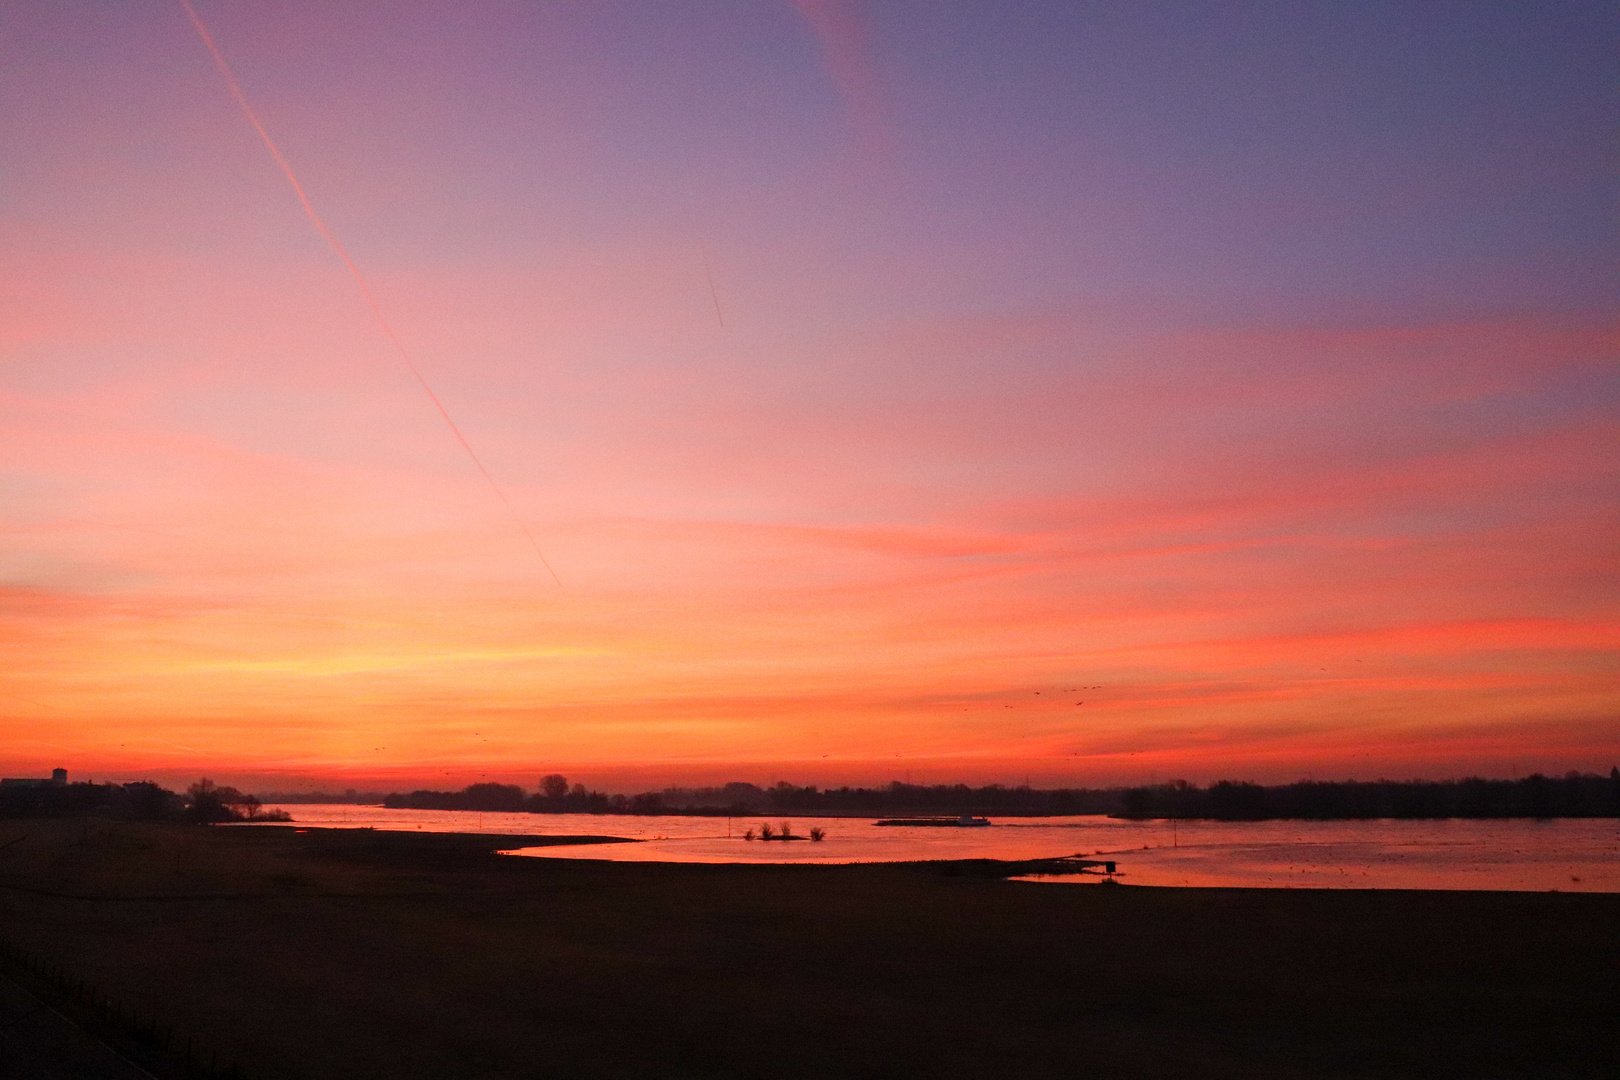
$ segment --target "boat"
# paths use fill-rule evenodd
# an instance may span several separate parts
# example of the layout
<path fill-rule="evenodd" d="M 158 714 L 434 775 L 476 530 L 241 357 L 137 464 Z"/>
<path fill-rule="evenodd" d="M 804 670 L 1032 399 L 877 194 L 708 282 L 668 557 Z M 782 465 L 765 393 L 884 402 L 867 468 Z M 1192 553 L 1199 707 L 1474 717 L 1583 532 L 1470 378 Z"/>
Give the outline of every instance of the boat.
<path fill-rule="evenodd" d="M 882 819 L 873 823 L 878 826 L 946 827 L 986 827 L 992 825 L 988 818 L 965 814 L 958 817 L 922 817 Z"/>

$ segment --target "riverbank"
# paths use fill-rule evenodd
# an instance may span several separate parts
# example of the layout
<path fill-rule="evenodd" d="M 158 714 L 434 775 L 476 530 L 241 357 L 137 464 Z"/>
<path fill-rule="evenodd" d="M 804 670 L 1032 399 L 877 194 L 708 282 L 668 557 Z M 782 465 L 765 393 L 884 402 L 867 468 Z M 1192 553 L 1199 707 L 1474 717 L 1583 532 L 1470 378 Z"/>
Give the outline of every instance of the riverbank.
<path fill-rule="evenodd" d="M 237 829 L 63 821 L 0 822 L 0 863 L 0 934 L 241 1063 L 248 1078 L 642 1076 L 754 1077 L 1066 1075 L 1151 1076 L 1596 1076 L 1620 1051 L 1610 1020 L 1620 989 L 1620 895 L 1158 889 L 1106 886 L 1061 888 L 976 877 L 961 866 L 685 866 L 496 857 L 493 851 L 567 838 L 264 828 Z"/>

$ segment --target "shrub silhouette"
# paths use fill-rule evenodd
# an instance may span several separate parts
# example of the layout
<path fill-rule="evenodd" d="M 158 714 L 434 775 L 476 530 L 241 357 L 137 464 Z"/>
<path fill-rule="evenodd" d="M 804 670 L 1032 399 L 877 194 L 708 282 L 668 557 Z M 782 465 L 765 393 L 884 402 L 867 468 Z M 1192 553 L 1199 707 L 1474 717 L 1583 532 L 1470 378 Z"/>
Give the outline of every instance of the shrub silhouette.
<path fill-rule="evenodd" d="M 261 803 L 257 797 L 243 793 L 233 787 L 216 785 L 211 779 L 204 778 L 187 787 L 188 805 L 185 815 L 191 820 L 202 823 L 291 820 L 285 811 L 261 812 Z"/>

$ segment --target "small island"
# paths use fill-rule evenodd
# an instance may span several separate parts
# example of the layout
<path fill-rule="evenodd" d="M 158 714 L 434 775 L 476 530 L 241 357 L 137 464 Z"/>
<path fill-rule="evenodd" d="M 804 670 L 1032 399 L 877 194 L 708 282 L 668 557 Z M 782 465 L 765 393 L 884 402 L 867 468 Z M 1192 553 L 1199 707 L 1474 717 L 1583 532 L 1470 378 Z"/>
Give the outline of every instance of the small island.
<path fill-rule="evenodd" d="M 793 834 L 790 822 L 783 822 L 775 829 L 768 823 L 761 824 L 758 830 L 750 829 L 743 834 L 744 841 L 760 840 L 765 841 L 792 841 L 807 840 L 820 843 L 825 837 L 825 831 L 819 827 L 812 827 L 807 837 Z"/>

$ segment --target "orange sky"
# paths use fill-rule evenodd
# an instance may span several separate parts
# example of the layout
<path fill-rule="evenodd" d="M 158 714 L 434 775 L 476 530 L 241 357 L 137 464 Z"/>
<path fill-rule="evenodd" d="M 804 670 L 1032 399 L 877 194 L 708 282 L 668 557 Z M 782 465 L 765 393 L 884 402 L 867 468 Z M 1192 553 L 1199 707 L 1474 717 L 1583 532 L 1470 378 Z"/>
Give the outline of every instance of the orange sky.
<path fill-rule="evenodd" d="M 1608 768 L 1620 754 L 1613 316 L 1571 254 L 1561 275 L 1541 273 L 1574 228 L 1505 229 L 1498 206 L 1550 182 L 1584 192 L 1588 166 L 1524 157 L 1469 192 L 1481 151 L 1464 144 L 1421 158 L 1422 130 L 1396 133 L 1389 161 L 1429 233 L 1396 222 L 1379 173 L 1340 178 L 1336 146 L 1306 144 L 1327 121 L 1266 117 L 1240 96 L 1217 121 L 1260 133 L 1256 159 L 1197 158 L 1198 123 L 1127 83 L 1065 89 L 1094 127 L 1065 132 L 932 109 L 938 95 L 1001 86 L 1015 118 L 1046 108 L 1045 58 L 996 74 L 913 52 L 877 6 L 789 4 L 705 28 L 641 6 L 543 17 L 493 3 L 466 20 L 430 2 L 365 27 L 297 4 L 283 23 L 215 4 L 198 7 L 317 206 L 364 270 L 387 318 L 561 578 L 558 587 L 390 347 L 342 265 L 321 242 L 178 11 L 157 5 L 132 24 L 22 5 L 1 90 L 25 105 L 0 130 L 20 164 L 0 212 L 0 771 L 342 786 L 525 782 L 551 770 L 618 791 L 685 781 L 882 782 L 892 778 L 1086 784 L 1170 778 L 1455 775 Z M 1142 157 L 1124 133 L 1156 123 L 1176 169 Z M 543 73 L 501 50 L 515 33 L 559 66 Z M 1539 132 L 1551 121 L 1528 106 L 1504 118 Z"/>

